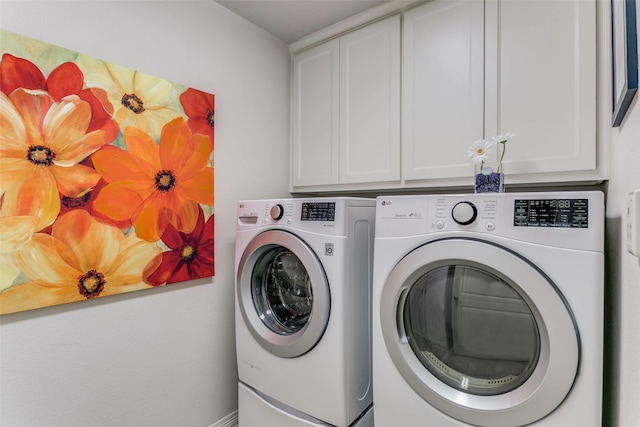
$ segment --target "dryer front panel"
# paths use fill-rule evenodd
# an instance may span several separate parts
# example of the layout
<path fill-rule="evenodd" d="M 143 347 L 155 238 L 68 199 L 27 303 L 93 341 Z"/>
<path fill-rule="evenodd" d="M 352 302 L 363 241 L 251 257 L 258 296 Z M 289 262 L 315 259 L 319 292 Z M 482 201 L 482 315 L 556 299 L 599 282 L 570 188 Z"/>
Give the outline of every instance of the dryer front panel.
<path fill-rule="evenodd" d="M 312 249 L 303 241 L 294 234 L 279 230 L 270 230 L 256 236 L 246 248 L 240 260 L 238 268 L 237 287 L 238 300 L 243 319 L 252 335 L 263 348 L 275 355 L 288 358 L 300 356 L 313 348 L 323 335 L 328 322 L 330 310 L 330 298 L 329 285 L 323 267 Z"/>
<path fill-rule="evenodd" d="M 405 381 L 427 402 L 452 417 L 469 424 L 496 427 L 528 424 L 544 417 L 555 409 L 568 394 L 576 378 L 579 362 L 579 338 L 573 316 L 562 295 L 549 278 L 533 264 L 506 248 L 490 242 L 469 238 L 447 238 L 427 243 L 406 255 L 392 270 L 382 290 L 380 313 L 381 326 L 385 344 L 393 362 Z"/>

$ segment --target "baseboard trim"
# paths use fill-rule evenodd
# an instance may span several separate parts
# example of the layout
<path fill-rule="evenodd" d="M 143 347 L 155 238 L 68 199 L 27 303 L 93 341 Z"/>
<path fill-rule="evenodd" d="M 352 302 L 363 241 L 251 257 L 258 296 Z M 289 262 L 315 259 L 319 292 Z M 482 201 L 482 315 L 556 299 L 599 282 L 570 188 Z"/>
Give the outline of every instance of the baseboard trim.
<path fill-rule="evenodd" d="M 238 425 L 238 412 L 236 409 L 235 411 L 227 415 L 210 426 L 208 427 L 237 427 Z"/>

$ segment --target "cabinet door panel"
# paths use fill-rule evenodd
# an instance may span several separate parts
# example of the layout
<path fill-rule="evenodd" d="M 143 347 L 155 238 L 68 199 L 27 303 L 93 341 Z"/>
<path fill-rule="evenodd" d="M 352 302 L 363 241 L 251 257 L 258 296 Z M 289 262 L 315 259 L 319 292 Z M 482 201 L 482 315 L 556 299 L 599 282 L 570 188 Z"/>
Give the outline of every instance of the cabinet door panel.
<path fill-rule="evenodd" d="M 340 74 L 341 80 L 340 103 L 340 183 L 347 183 L 400 180 L 400 123 L 400 16 L 394 16 L 348 34 L 340 38 Z"/>
<path fill-rule="evenodd" d="M 467 147 L 474 141 L 483 137 L 484 8 L 482 1 L 433 1 L 406 12 L 404 18 L 403 37 L 402 172 L 404 180 L 448 178 L 472 176 L 472 167 L 466 154 Z"/>
<path fill-rule="evenodd" d="M 339 40 L 333 40 L 294 56 L 293 63 L 292 142 L 291 157 L 293 186 L 337 184 L 339 179 L 339 133 Z"/>
<path fill-rule="evenodd" d="M 509 0 L 505 1 L 487 0 L 487 76 L 493 76 L 487 83 L 486 127 L 488 136 L 512 131 L 517 135 L 509 144 L 505 162 L 506 175 L 596 170 L 596 4 L 593 0 L 564 1 Z"/>

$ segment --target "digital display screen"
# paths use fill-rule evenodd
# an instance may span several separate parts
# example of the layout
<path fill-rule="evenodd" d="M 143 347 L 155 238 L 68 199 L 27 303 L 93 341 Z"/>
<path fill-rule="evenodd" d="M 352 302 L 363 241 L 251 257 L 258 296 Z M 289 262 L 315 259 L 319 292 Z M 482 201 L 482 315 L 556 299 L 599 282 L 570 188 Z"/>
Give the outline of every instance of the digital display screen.
<path fill-rule="evenodd" d="M 335 221 L 335 202 L 314 202 L 310 203 L 302 203 L 301 220 L 304 221 Z"/>
<path fill-rule="evenodd" d="M 589 212 L 588 199 L 516 199 L 514 202 L 514 226 L 531 227 L 551 227 L 574 228 L 588 228 L 588 220 Z"/>

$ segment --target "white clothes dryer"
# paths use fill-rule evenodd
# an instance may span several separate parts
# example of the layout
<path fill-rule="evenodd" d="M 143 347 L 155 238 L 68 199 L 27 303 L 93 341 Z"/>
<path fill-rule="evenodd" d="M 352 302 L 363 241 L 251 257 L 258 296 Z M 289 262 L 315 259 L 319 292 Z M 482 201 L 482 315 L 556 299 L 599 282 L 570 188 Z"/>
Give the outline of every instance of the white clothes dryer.
<path fill-rule="evenodd" d="M 604 198 L 602 192 L 508 193 L 378 197 L 377 202 L 373 297 L 374 413 L 377 427 L 462 426 L 511 427 L 529 425 L 540 427 L 574 426 L 589 427 L 602 426 L 604 288 Z"/>
<path fill-rule="evenodd" d="M 375 205 L 375 199 L 344 197 L 239 201 L 236 246 L 236 343 L 239 377 L 239 422 L 241 427 L 255 427 L 253 419 L 260 412 L 260 426 L 290 426 L 323 425 L 371 427 L 372 417 L 361 417 L 372 406 L 371 355 L 371 295 Z"/>

